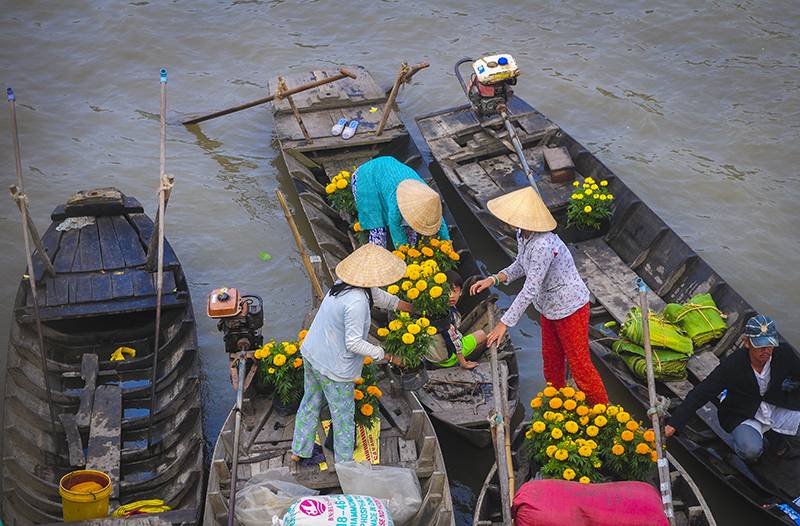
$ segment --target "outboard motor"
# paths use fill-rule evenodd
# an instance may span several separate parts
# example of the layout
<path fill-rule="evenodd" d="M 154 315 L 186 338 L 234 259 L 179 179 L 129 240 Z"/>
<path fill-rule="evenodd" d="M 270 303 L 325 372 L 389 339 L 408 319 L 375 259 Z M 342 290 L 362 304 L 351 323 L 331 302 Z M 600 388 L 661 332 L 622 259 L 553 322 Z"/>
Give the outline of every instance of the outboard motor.
<path fill-rule="evenodd" d="M 513 57 L 509 54 L 499 54 L 484 57 L 477 60 L 470 58 L 464 58 L 458 61 L 455 66 L 455 73 L 471 104 L 477 113 L 481 116 L 487 116 L 497 114 L 506 106 L 513 93 L 513 87 L 516 83 L 520 72 Z M 461 65 L 469 62 L 473 63 L 469 83 L 465 83 L 460 70 Z"/>

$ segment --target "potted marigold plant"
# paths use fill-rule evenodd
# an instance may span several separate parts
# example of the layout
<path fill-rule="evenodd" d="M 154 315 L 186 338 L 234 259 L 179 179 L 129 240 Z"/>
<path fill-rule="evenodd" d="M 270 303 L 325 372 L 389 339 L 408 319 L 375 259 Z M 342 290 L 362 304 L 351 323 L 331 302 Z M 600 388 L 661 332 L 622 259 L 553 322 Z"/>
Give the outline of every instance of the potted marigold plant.
<path fill-rule="evenodd" d="M 350 172 L 343 170 L 332 178 L 330 183 L 326 185 L 325 189 L 327 197 L 334 209 L 344 216 L 355 215 L 357 211 L 353 194 L 350 182 L 352 176 Z"/>
<path fill-rule="evenodd" d="M 446 275 L 439 270 L 439 266 L 434 259 L 427 259 L 419 263 L 411 263 L 407 265 L 404 278 L 386 288 L 389 293 L 397 295 L 402 299 L 409 301 L 413 306 L 415 312 L 422 314 L 432 319 L 437 320 L 447 315 L 449 308 L 449 295 L 450 291 Z"/>
<path fill-rule="evenodd" d="M 361 376 L 355 382 L 354 396 L 355 402 L 355 410 L 354 417 L 355 423 L 369 429 L 379 420 L 379 411 L 380 399 L 383 393 L 377 386 L 378 376 L 377 366 L 373 364 L 369 357 L 365 357 Z"/>
<path fill-rule="evenodd" d="M 656 456 L 653 431 L 645 428 L 620 406 L 599 404 L 592 406 L 586 404 L 584 393 L 571 387 L 555 388 L 549 385 L 530 402 L 533 412 L 531 425 L 526 432 L 529 455 L 544 477 L 576 481 L 586 483 L 614 480 L 649 480 L 654 476 Z"/>
<path fill-rule="evenodd" d="M 432 342 L 432 337 L 438 332 L 427 317 L 412 318 L 407 312 L 400 312 L 397 318 L 389 322 L 387 327 L 380 327 L 377 332 L 379 338 L 383 339 L 385 350 L 391 354 L 400 358 L 401 363 L 399 367 L 400 377 L 400 385 L 407 390 L 413 390 L 421 388 L 427 381 L 427 375 L 423 366 L 423 358 L 427 353 Z M 394 373 L 394 366 L 390 366 L 390 371 Z"/>
<path fill-rule="evenodd" d="M 253 354 L 258 363 L 260 380 L 274 388 L 273 395 L 273 404 L 278 414 L 287 415 L 293 414 L 298 408 L 304 392 L 304 379 L 303 360 L 299 353 L 299 348 L 302 342 L 302 337 L 298 341 L 290 342 L 285 341 L 277 343 L 273 340 L 268 342 Z M 306 331 L 301 331 L 300 336 L 304 336 Z"/>
<path fill-rule="evenodd" d="M 609 219 L 613 212 L 614 195 L 610 193 L 607 180 L 596 181 L 588 176 L 583 183 L 577 181 L 573 182 L 574 192 L 570 197 L 567 207 L 567 225 L 560 234 L 567 242 L 579 242 L 604 235 L 607 231 L 609 226 Z"/>

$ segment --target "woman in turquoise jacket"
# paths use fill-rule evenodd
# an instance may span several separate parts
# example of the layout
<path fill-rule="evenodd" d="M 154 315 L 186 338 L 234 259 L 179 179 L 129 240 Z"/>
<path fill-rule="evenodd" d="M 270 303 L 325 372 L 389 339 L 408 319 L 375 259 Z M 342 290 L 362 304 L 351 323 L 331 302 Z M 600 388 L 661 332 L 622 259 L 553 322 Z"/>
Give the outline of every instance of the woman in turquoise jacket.
<path fill-rule="evenodd" d="M 373 159 L 358 167 L 352 178 L 352 189 L 356 204 L 360 226 L 364 230 L 369 232 L 369 242 L 389 249 L 389 234 L 394 248 L 405 244 L 414 245 L 418 234 L 429 236 L 437 234 L 441 239 L 450 240 L 449 233 L 443 217 L 440 196 L 425 183 L 414 170 L 390 156 L 382 156 Z"/>

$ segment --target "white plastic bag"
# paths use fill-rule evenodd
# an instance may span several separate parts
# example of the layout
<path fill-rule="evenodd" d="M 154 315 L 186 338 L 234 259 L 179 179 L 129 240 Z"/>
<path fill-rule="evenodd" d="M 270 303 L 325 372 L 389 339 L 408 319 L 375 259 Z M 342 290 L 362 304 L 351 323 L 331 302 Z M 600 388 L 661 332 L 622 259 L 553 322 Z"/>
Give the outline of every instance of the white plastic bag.
<path fill-rule="evenodd" d="M 268 471 L 252 477 L 236 494 L 235 517 L 242 526 L 261 526 L 271 524 L 273 516 L 282 517 L 294 501 L 301 497 L 318 495 L 319 492 L 295 483 L 294 479 L 287 468 Z"/>
<path fill-rule="evenodd" d="M 351 462 L 335 463 L 336 471 L 344 494 L 366 495 L 381 499 L 387 502 L 387 506 L 395 524 L 399 526 L 406 526 L 420 508 L 422 501 L 421 489 L 415 471 L 406 468 L 376 465 L 368 463 Z"/>
<path fill-rule="evenodd" d="M 273 517 L 272 526 L 394 526 L 391 516 L 382 501 L 373 497 L 356 495 L 338 495 L 338 494 L 303 498 L 297 500 L 289 509 L 283 518 Z"/>

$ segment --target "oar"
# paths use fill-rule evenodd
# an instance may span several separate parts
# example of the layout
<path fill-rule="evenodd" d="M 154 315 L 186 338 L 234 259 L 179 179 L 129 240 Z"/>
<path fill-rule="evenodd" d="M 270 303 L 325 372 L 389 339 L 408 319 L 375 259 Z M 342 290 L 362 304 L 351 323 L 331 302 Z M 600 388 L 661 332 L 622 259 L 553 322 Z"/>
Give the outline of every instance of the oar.
<path fill-rule="evenodd" d="M 263 104 L 273 101 L 274 99 L 289 96 L 333 82 L 340 80 L 346 77 L 353 79 L 357 78 L 355 74 L 346 69 L 340 69 L 338 74 L 327 78 L 304 84 L 300 86 L 267 96 L 253 101 L 229 108 L 205 115 L 193 118 L 183 122 L 182 125 L 190 125 L 195 124 Z"/>
<path fill-rule="evenodd" d="M 27 271 L 35 320 L 41 365 L 48 404 L 52 439 L 57 441 L 55 418 L 55 412 L 49 378 L 46 353 L 43 338 L 43 333 L 40 316 L 35 271 L 32 258 L 29 226 L 32 222 L 29 217 L 27 205 L 27 197 L 24 192 L 21 165 L 21 157 L 16 116 L 15 94 L 9 86 L 7 90 L 7 97 L 9 104 L 11 120 L 11 127 L 15 158 L 15 165 L 17 178 L 16 193 L 13 185 L 11 188 L 12 194 L 17 202 L 22 216 L 22 225 L 27 264 Z M 49 261 L 48 257 L 40 246 L 40 256 Z"/>
<path fill-rule="evenodd" d="M 659 410 L 656 401 L 656 391 L 653 367 L 652 349 L 650 339 L 649 314 L 649 307 L 647 295 L 647 287 L 642 278 L 637 278 L 640 308 L 642 318 L 643 338 L 645 354 L 649 401 L 649 408 L 647 412 L 650 417 L 655 436 L 655 444 L 657 455 L 657 462 L 661 494 L 665 513 L 671 525 L 675 526 L 675 521 L 668 461 L 662 450 L 662 434 Z"/>
<path fill-rule="evenodd" d="M 500 392 L 502 388 L 500 377 L 497 353 L 498 340 L 490 346 L 490 356 L 494 409 L 489 418 L 495 445 L 497 471 L 499 480 L 501 503 L 504 520 L 504 524 L 512 524 L 511 509 L 512 491 L 509 486 L 511 478 L 509 471 L 510 462 L 507 456 L 510 446 L 506 448 L 506 429 L 505 422 L 508 417 L 505 413 L 502 401 L 504 394 Z M 489 309 L 488 314 L 488 326 L 493 327 L 495 323 L 493 310 Z"/>
<path fill-rule="evenodd" d="M 324 292 L 303 245 L 298 229 L 284 197 L 280 190 L 276 188 L 276 194 L 284 213 L 286 220 L 289 225 L 302 260 L 311 282 L 314 293 L 317 300 L 321 300 L 324 296 Z"/>

